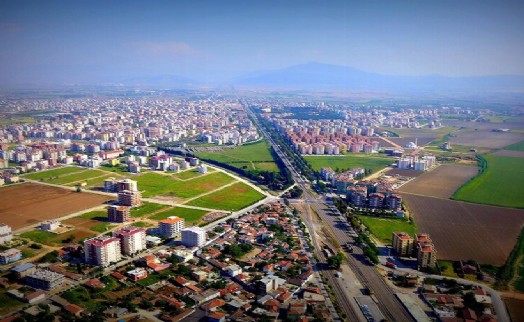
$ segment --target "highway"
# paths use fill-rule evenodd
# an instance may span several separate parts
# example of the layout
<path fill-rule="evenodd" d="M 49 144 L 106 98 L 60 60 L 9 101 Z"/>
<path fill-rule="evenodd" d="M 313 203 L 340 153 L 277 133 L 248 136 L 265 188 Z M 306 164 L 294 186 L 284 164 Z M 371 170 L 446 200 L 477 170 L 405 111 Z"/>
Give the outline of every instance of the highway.
<path fill-rule="evenodd" d="M 330 204 L 324 198 L 315 196 L 311 191 L 306 180 L 300 175 L 280 148 L 273 140 L 266 130 L 259 122 L 257 116 L 253 113 L 249 107 L 239 101 L 245 107 L 247 111 L 285 165 L 290 171 L 296 183 L 304 191 L 302 199 L 309 211 L 308 204 L 317 213 L 322 221 L 328 226 L 336 240 L 342 245 L 353 243 L 353 239 L 349 235 L 350 228 L 345 218 Z M 367 263 L 362 254 L 362 249 L 353 244 L 353 253 L 345 252 L 348 259 L 348 264 L 363 286 L 368 288 L 374 293 L 378 303 L 377 304 L 381 311 L 388 320 L 393 321 L 415 321 L 397 297 L 392 289 L 388 286 L 383 278 L 373 265 Z M 327 269 L 323 273 L 328 280 L 334 291 L 340 305 L 348 317 L 350 321 L 356 321 L 360 320 L 360 314 L 356 313 L 351 303 L 353 299 L 348 299 L 340 284 L 340 280 L 334 276 L 334 271 Z M 305 223 L 311 233 L 315 253 L 318 257 L 320 261 L 325 262 L 325 258 L 321 250 L 313 239 L 314 233 L 311 214 L 308 214 L 305 218 Z"/>

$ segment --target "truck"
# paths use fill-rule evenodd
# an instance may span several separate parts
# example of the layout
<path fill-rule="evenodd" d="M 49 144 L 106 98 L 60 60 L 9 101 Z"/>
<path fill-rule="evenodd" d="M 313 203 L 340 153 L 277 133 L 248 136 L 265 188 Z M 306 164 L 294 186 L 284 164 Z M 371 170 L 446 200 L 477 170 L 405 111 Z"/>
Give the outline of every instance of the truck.
<path fill-rule="evenodd" d="M 397 267 L 393 262 L 387 261 L 386 263 L 386 267 L 393 268 L 391 269 L 396 269 Z"/>

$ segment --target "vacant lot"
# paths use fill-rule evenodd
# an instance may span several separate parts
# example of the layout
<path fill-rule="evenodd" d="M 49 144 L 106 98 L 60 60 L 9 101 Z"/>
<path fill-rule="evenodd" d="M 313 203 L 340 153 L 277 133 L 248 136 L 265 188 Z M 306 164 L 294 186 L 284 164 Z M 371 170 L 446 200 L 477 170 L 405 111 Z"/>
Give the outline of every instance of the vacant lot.
<path fill-rule="evenodd" d="M 517 143 L 510 145 L 506 147 L 505 146 L 505 150 L 518 151 L 524 151 L 524 140 Z"/>
<path fill-rule="evenodd" d="M 310 163 L 314 170 L 319 171 L 324 167 L 330 167 L 335 170 L 338 168 L 341 171 L 354 168 L 359 168 L 370 169 L 374 172 L 380 170 L 394 162 L 394 159 L 385 157 L 384 155 L 351 153 L 351 154 L 336 156 L 303 156 L 309 164 Z"/>
<path fill-rule="evenodd" d="M 171 216 L 177 216 L 185 219 L 186 226 L 190 225 L 194 225 L 200 222 L 201 218 L 209 212 L 201 210 L 196 209 L 184 208 L 180 207 L 176 207 L 165 211 L 157 213 L 149 218 L 155 220 L 162 220 L 167 218 Z"/>
<path fill-rule="evenodd" d="M 190 198 L 216 189 L 235 180 L 231 177 L 221 172 L 210 173 L 190 180 L 184 181 L 175 180 L 169 176 L 153 173 L 149 173 L 136 177 L 139 190 L 143 191 L 142 195 L 145 197 L 162 196 L 169 196 L 181 198 Z"/>
<path fill-rule="evenodd" d="M 161 204 L 144 202 L 140 207 L 136 207 L 131 209 L 130 213 L 131 217 L 137 218 L 149 215 L 150 214 L 158 211 L 164 208 L 168 207 L 168 206 Z"/>
<path fill-rule="evenodd" d="M 211 159 L 223 163 L 228 164 L 234 167 L 249 170 L 258 170 L 279 171 L 278 167 L 275 162 L 273 157 L 270 152 L 269 144 L 264 141 L 242 146 L 240 146 L 234 149 L 230 149 L 220 152 L 200 152 L 196 153 L 197 156 L 204 159 Z"/>
<path fill-rule="evenodd" d="M 404 193 L 403 198 L 414 217 L 419 231 L 423 233 L 429 233 L 436 246 L 438 258 L 450 260 L 472 259 L 485 264 L 490 264 L 499 266 L 503 264 L 514 246 L 524 221 L 524 210 L 502 208 L 493 206 L 481 205 Z"/>
<path fill-rule="evenodd" d="M 188 205 L 197 206 L 207 208 L 229 211 L 236 211 L 244 208 L 264 198 L 265 196 L 244 183 L 235 183 L 235 184 L 215 192 L 189 202 Z"/>
<path fill-rule="evenodd" d="M 502 148 L 520 141 L 524 138 L 524 134 L 514 133 L 494 132 L 490 130 L 476 130 L 472 128 L 455 131 L 450 139 L 450 143 L 460 145 L 476 147 L 497 148 Z M 496 126 L 493 126 L 494 129 Z"/>
<path fill-rule="evenodd" d="M 76 229 L 60 234 L 55 234 L 39 230 L 35 230 L 22 233 L 21 236 L 22 237 L 30 239 L 35 242 L 41 243 L 50 246 L 59 246 L 63 244 L 76 243 L 80 242 L 85 239 L 90 238 L 95 236 L 96 234 L 90 231 L 81 229 Z"/>
<path fill-rule="evenodd" d="M 62 217 L 62 216 L 100 205 L 112 198 L 104 196 L 88 193 L 79 193 L 59 188 L 44 185 L 27 183 L 17 185 L 4 187 L 0 188 L 0 208 L 1 220 L 15 229 L 38 223 L 44 220 Z"/>
<path fill-rule="evenodd" d="M 508 150 L 499 150 L 495 152 L 492 154 L 496 155 L 512 157 L 524 158 L 524 151 Z"/>
<path fill-rule="evenodd" d="M 487 163 L 487 168 L 478 176 L 461 187 L 453 196 L 454 199 L 472 202 L 510 207 L 524 208 L 524 198 L 522 197 L 524 192 L 524 170 L 522 158 L 509 157 L 496 155 L 485 155 L 484 158 Z"/>
<path fill-rule="evenodd" d="M 59 168 L 51 170 L 44 171 L 32 173 L 23 176 L 25 177 L 32 180 L 39 180 L 46 181 L 54 178 L 68 175 L 72 173 L 81 172 L 86 170 L 84 168 L 74 167 L 62 167 L 64 168 Z"/>
<path fill-rule="evenodd" d="M 108 176 L 108 173 L 100 170 L 95 170 L 89 169 L 79 172 L 77 172 L 61 176 L 45 181 L 46 183 L 57 184 L 64 184 L 62 185 L 72 184 L 103 176 L 105 175 Z"/>
<path fill-rule="evenodd" d="M 204 175 L 200 173 L 196 170 L 188 170 L 179 173 L 173 174 L 173 177 L 183 180 L 186 180 L 194 178 L 200 176 Z"/>
<path fill-rule="evenodd" d="M 452 164 L 448 164 L 446 165 L 442 165 L 431 171 L 424 173 L 413 180 L 402 186 L 399 190 L 403 192 L 448 199 L 453 195 L 457 189 L 473 177 L 479 172 L 477 167 Z"/>
<path fill-rule="evenodd" d="M 416 226 L 410 223 L 403 218 L 382 218 L 366 216 L 357 216 L 371 232 L 375 236 L 382 242 L 386 244 L 391 244 L 392 242 L 391 238 L 393 232 L 405 232 L 412 236 L 417 232 Z"/>

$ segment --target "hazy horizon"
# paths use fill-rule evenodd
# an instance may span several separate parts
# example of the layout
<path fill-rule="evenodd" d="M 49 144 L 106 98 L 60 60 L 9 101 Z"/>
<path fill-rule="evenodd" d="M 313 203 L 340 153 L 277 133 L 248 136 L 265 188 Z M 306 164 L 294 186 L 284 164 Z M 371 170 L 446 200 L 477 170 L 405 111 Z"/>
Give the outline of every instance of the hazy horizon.
<path fill-rule="evenodd" d="M 361 3 L 346 1 L 321 2 L 317 1 L 276 1 L 254 2 L 236 1 L 156 2 L 134 1 L 124 5 L 116 2 L 26 1 L 18 2 L 2 0 L 0 4 L 0 86 L 23 84 L 87 84 L 117 82 L 130 78 L 175 75 L 202 81 L 223 82 L 245 74 L 265 70 L 274 70 L 311 62 L 345 66 L 372 73 L 409 76 L 436 75 L 453 76 L 524 75 L 524 3 L 511 1 L 502 3 L 494 1 L 380 1 Z"/>

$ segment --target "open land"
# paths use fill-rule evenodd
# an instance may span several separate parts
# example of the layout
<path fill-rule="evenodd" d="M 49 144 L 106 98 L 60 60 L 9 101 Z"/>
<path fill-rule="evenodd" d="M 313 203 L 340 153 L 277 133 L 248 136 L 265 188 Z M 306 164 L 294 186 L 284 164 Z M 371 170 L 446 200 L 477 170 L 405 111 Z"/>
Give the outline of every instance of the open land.
<path fill-rule="evenodd" d="M 382 155 L 372 154 L 358 154 L 354 153 L 340 156 L 304 156 L 307 162 L 317 171 L 324 167 L 329 167 L 343 171 L 348 169 L 357 168 L 371 169 L 374 172 L 378 171 L 391 164 L 395 161 L 391 158 L 387 158 Z"/>
<path fill-rule="evenodd" d="M 471 128 L 454 131 L 449 141 L 453 145 L 460 145 L 477 147 L 496 148 L 502 148 L 520 141 L 524 138 L 524 134 L 507 132 L 494 132 L 490 130 L 476 130 Z"/>
<path fill-rule="evenodd" d="M 0 214 L 2 214 L 2 222 L 10 226 L 15 230 L 22 227 L 38 223 L 45 220 L 57 218 L 102 204 L 111 199 L 110 197 L 87 193 L 79 193 L 55 187 L 27 183 L 0 188 Z"/>
<path fill-rule="evenodd" d="M 485 155 L 484 157 L 487 163 L 487 167 L 481 174 L 470 181 L 463 186 L 454 194 L 453 199 L 485 204 L 498 205 L 508 207 L 524 208 L 524 198 L 522 198 L 524 191 L 524 167 L 522 167 L 523 161 L 521 158 L 510 157 L 495 155 Z"/>
<path fill-rule="evenodd" d="M 455 164 L 444 164 L 431 171 L 425 172 L 413 180 L 402 186 L 399 190 L 401 192 L 409 193 L 441 198 L 450 198 L 457 189 L 477 174 L 479 170 L 475 167 Z"/>
<path fill-rule="evenodd" d="M 357 216 L 371 232 L 374 236 L 378 238 L 381 242 L 388 244 L 392 243 L 391 237 L 393 232 L 405 232 L 413 236 L 417 231 L 417 227 L 403 218 L 396 219 L 390 218 L 382 218 L 367 216 Z"/>
<path fill-rule="evenodd" d="M 221 172 L 216 172 L 201 176 L 185 181 L 176 180 L 166 175 L 152 173 L 148 173 L 135 177 L 139 187 L 142 192 L 143 197 L 151 197 L 164 195 L 182 198 L 189 198 L 197 196 L 203 193 L 211 191 L 216 189 L 235 180 L 235 179 Z"/>
<path fill-rule="evenodd" d="M 403 193 L 403 198 L 412 214 L 420 232 L 429 233 L 436 247 L 439 259 L 456 260 L 473 259 L 480 263 L 499 266 L 503 264 L 511 251 L 524 223 L 524 210 L 503 208 L 492 206 L 474 204 L 431 197 Z"/>
<path fill-rule="evenodd" d="M 386 128 L 384 129 L 395 133 L 399 135 L 399 137 L 390 137 L 389 140 L 401 146 L 404 146 L 410 142 L 414 142 L 417 141 L 418 146 L 422 146 L 426 145 L 435 140 L 457 129 L 450 127 L 442 127 L 437 129 L 423 128 L 415 129 L 417 128 L 403 128 L 399 129 L 395 128 Z M 388 146 L 391 144 L 387 144 L 384 146 Z"/>
<path fill-rule="evenodd" d="M 205 175 L 200 173 L 195 169 L 191 169 L 191 170 L 184 171 L 174 174 L 173 175 L 174 178 L 177 178 L 181 180 L 187 180 L 195 178 L 201 176 Z M 207 172 L 210 173 L 214 170 L 211 170 Z"/>
<path fill-rule="evenodd" d="M 233 166 L 240 169 L 251 170 L 264 170 L 278 172 L 279 170 L 272 155 L 271 156 L 269 145 L 266 141 L 240 146 L 234 149 L 228 149 L 224 151 L 214 152 L 197 152 L 196 154 L 199 158 L 210 159 Z"/>
<path fill-rule="evenodd" d="M 202 217 L 209 212 L 201 210 L 195 209 L 185 208 L 179 207 L 175 207 L 165 211 L 159 212 L 148 218 L 154 220 L 162 220 L 167 218 L 171 216 L 176 216 L 184 218 L 186 226 L 189 225 L 193 225 L 199 223 Z"/>
<path fill-rule="evenodd" d="M 197 206 L 206 208 L 219 209 L 229 211 L 236 211 L 246 207 L 264 198 L 265 196 L 244 183 L 239 182 L 220 190 L 193 200 L 188 203 L 188 205 Z"/>
<path fill-rule="evenodd" d="M 518 151 L 524 151 L 524 140 L 519 142 L 508 146 L 504 148 L 505 150 Z"/>

